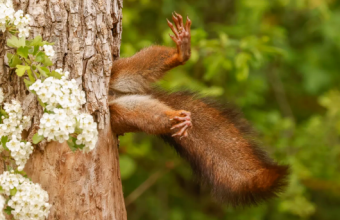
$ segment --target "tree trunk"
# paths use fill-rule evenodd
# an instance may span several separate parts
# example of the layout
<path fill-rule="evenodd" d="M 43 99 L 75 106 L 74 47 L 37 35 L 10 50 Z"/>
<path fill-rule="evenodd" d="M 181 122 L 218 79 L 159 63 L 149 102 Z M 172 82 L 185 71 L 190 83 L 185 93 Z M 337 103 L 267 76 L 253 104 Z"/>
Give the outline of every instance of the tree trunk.
<path fill-rule="evenodd" d="M 70 72 L 70 77 L 76 79 L 86 93 L 87 102 L 84 111 L 93 114 L 98 123 L 99 133 L 99 140 L 95 149 L 87 154 L 80 152 L 72 153 L 66 144 L 52 143 L 42 143 L 35 150 L 25 168 L 28 175 L 34 183 L 40 183 L 50 196 L 49 202 L 52 206 L 50 215 L 48 219 L 69 220 L 85 220 L 89 219 L 98 220 L 125 220 L 126 216 L 119 169 L 117 143 L 117 138 L 112 134 L 110 126 L 108 102 L 108 86 L 112 61 L 119 56 L 121 32 L 122 8 L 122 0 L 13 0 L 15 9 L 21 9 L 32 17 L 30 38 L 40 34 L 43 39 L 55 43 L 54 48 L 56 55 L 53 60 L 54 64 L 53 69 L 61 68 Z M 8 97 L 6 101 L 14 98 L 22 102 L 24 114 L 33 117 L 33 125 L 28 133 L 29 137 L 36 133 L 42 111 L 35 96 L 26 90 L 22 78 L 18 78 L 6 65 L 7 59 L 5 53 L 9 48 L 4 47 L 4 42 L 0 43 L 0 85 Z"/>

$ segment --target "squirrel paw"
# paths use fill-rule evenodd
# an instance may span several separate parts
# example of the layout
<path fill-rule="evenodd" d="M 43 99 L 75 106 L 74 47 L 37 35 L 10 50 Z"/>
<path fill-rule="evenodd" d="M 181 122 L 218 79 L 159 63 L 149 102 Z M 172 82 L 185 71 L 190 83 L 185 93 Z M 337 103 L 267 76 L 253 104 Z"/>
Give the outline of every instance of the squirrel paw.
<path fill-rule="evenodd" d="M 180 112 L 179 110 L 180 116 L 176 116 L 169 120 L 174 120 L 178 121 L 178 123 L 172 126 L 171 129 L 172 130 L 178 128 L 180 128 L 180 130 L 172 135 L 173 137 L 178 136 L 180 136 L 180 138 L 189 136 L 188 135 L 188 129 L 192 127 L 191 117 L 191 113 L 187 111 L 181 110 Z"/>
<path fill-rule="evenodd" d="M 178 51 L 179 57 L 180 62 L 184 62 L 188 60 L 190 57 L 190 41 L 191 37 L 190 33 L 191 21 L 188 16 L 187 19 L 185 26 L 184 27 L 183 20 L 183 19 L 181 15 L 174 12 L 172 16 L 172 20 L 174 21 L 176 28 L 174 26 L 168 19 L 167 21 L 168 25 L 171 29 L 175 36 L 170 35 L 171 39 L 176 43 Z"/>

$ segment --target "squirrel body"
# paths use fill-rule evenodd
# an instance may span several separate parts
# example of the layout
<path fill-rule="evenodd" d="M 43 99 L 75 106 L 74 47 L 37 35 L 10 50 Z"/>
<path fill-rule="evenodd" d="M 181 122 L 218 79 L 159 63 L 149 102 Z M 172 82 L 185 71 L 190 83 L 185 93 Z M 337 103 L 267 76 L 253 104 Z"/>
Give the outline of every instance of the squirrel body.
<path fill-rule="evenodd" d="M 167 21 L 175 36 L 170 36 L 176 43 L 177 49 L 160 46 L 152 46 L 142 50 L 129 58 L 119 59 L 113 63 L 110 85 L 110 90 L 119 96 L 110 101 L 111 125 L 113 132 L 117 134 L 123 134 L 127 132 L 143 132 L 158 135 L 173 146 L 180 155 L 188 161 L 201 183 L 209 186 L 213 194 L 217 199 L 235 206 L 240 205 L 250 205 L 274 197 L 286 184 L 286 178 L 288 174 L 288 167 L 279 165 L 269 158 L 265 152 L 252 141 L 247 123 L 233 110 L 219 105 L 207 99 L 202 99 L 193 94 L 185 92 L 168 93 L 152 89 L 151 84 L 161 78 L 169 70 L 186 62 L 190 56 L 190 30 L 191 22 L 189 18 L 184 26 L 183 19 L 179 14 L 175 13 L 172 17 L 175 25 Z"/>

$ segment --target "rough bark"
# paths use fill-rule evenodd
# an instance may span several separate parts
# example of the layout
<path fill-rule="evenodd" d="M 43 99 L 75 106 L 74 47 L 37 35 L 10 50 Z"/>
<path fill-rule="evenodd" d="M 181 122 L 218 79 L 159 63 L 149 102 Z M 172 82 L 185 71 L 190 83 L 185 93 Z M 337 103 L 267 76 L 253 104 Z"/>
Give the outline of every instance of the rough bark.
<path fill-rule="evenodd" d="M 126 216 L 119 169 L 117 145 L 117 139 L 112 135 L 109 118 L 108 97 L 108 85 L 112 61 L 119 56 L 121 32 L 122 8 L 122 0 L 13 0 L 16 9 L 21 9 L 32 16 L 31 29 L 31 37 L 42 35 L 43 39 L 55 43 L 54 48 L 56 55 L 53 60 L 55 64 L 52 69 L 61 68 L 70 71 L 71 75 L 85 91 L 87 100 L 84 111 L 94 115 L 99 127 L 99 140 L 95 149 L 89 155 L 78 152 L 74 153 L 70 151 L 67 145 L 57 143 L 41 144 L 35 150 L 26 166 L 25 170 L 34 182 L 40 183 L 50 196 L 49 202 L 53 205 L 48 219 L 69 220 L 78 219 L 85 220 L 90 219 L 97 220 L 108 219 L 125 220 Z M 3 39 L 0 45 L 0 85 L 8 96 L 7 100 L 14 98 L 22 102 L 25 115 L 31 115 L 33 125 L 28 133 L 29 137 L 36 132 L 42 112 L 34 95 L 26 90 L 22 79 L 17 77 L 6 65 L 6 52 L 9 48 L 5 48 Z"/>

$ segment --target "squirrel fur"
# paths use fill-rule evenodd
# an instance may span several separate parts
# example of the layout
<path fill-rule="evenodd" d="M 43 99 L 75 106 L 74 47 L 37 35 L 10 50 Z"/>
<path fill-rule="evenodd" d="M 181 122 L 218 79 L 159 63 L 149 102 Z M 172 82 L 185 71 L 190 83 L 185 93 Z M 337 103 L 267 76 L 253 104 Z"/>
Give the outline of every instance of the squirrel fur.
<path fill-rule="evenodd" d="M 256 143 L 252 141 L 250 129 L 246 121 L 240 117 L 236 111 L 219 105 L 210 100 L 199 98 L 193 94 L 185 92 L 168 93 L 153 89 L 151 84 L 161 78 L 169 70 L 186 62 L 190 57 L 190 30 L 191 22 L 188 17 L 184 26 L 182 15 L 174 13 L 172 17 L 174 25 L 168 20 L 169 25 L 175 36 L 170 36 L 176 44 L 178 48 L 170 48 L 162 46 L 152 46 L 142 50 L 129 58 L 119 59 L 113 63 L 112 72 L 110 80 L 110 93 L 113 97 L 110 101 L 111 125 L 113 132 L 117 134 L 123 134 L 127 132 L 144 132 L 159 136 L 172 145 L 181 156 L 189 162 L 194 172 L 202 184 L 207 185 L 215 197 L 221 201 L 236 206 L 251 205 L 275 197 L 287 183 L 288 167 L 279 165 L 267 156 L 266 152 L 259 148 Z"/>

